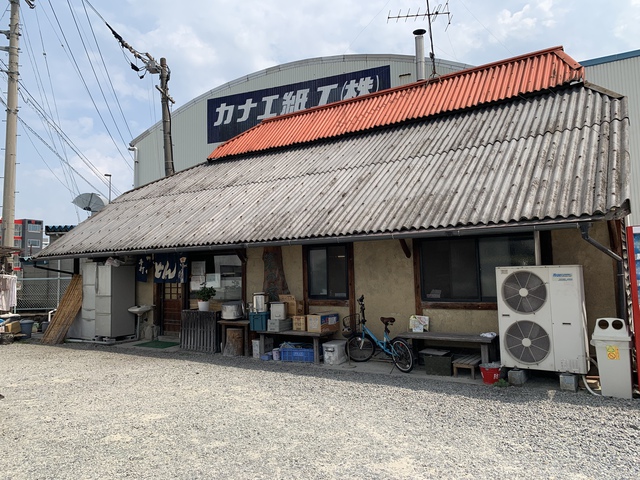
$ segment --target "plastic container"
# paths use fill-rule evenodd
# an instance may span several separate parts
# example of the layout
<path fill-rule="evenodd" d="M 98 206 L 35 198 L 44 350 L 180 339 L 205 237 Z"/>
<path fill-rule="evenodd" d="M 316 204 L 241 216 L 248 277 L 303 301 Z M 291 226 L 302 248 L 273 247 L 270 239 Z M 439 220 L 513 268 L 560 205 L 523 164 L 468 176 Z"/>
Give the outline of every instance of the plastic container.
<path fill-rule="evenodd" d="M 266 352 L 266 353 L 260 356 L 261 360 L 265 361 L 269 361 L 273 359 L 273 357 L 272 352 Z"/>
<path fill-rule="evenodd" d="M 501 364 L 489 363 L 487 364 L 480 364 L 480 369 L 482 377 L 484 383 L 491 385 L 495 383 L 499 380 L 500 376 Z"/>
<path fill-rule="evenodd" d="M 279 361 L 280 359 L 280 352 L 279 348 L 274 348 L 272 351 L 273 360 L 275 361 Z"/>
<path fill-rule="evenodd" d="M 270 318 L 273 320 L 283 320 L 287 318 L 287 314 L 286 305 L 284 302 L 270 302 Z"/>
<path fill-rule="evenodd" d="M 281 347 L 279 352 L 281 361 L 286 362 L 293 362 L 314 363 L 314 353 L 313 348 L 291 348 Z"/>
<path fill-rule="evenodd" d="M 249 314 L 250 326 L 250 331 L 265 331 L 267 328 L 267 322 L 270 317 L 270 313 L 267 311 L 263 312 L 252 312 Z"/>
<path fill-rule="evenodd" d="M 32 320 L 20 320 L 21 333 L 25 335 L 24 339 L 25 338 L 31 338 L 33 329 L 34 321 Z"/>
<path fill-rule="evenodd" d="M 345 348 L 346 344 L 346 340 L 333 340 L 322 344 L 323 350 L 324 363 L 330 365 L 338 365 L 343 363 L 347 361 L 346 349 Z"/>

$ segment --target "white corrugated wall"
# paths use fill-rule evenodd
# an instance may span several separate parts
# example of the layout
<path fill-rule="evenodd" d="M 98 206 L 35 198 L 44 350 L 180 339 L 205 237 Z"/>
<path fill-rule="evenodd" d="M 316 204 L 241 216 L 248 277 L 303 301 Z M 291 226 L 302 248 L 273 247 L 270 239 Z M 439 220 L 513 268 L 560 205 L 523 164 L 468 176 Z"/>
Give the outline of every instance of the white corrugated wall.
<path fill-rule="evenodd" d="M 585 74 L 587 81 L 627 97 L 630 122 L 629 136 L 630 140 L 631 176 L 629 180 L 631 197 L 631 214 L 628 220 L 630 225 L 640 225 L 640 94 L 640 50 L 635 52 L 602 58 L 602 62 L 590 66 L 591 62 L 597 63 L 599 60 L 586 61 Z"/>

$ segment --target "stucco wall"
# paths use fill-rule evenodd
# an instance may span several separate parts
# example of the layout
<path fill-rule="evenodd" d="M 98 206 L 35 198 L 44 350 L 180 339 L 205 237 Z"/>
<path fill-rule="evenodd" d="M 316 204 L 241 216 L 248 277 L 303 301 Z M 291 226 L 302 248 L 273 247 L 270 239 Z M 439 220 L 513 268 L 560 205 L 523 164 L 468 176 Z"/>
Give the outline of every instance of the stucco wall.
<path fill-rule="evenodd" d="M 583 265 L 584 284 L 588 325 L 588 333 L 590 337 L 597 318 L 608 317 L 616 317 L 616 298 L 615 294 L 616 274 L 616 265 L 610 257 L 582 239 L 579 230 L 557 230 L 552 233 L 553 251 L 553 258 L 554 264 Z M 609 237 L 606 223 L 600 222 L 592 227 L 589 233 L 591 238 L 609 248 Z"/>
<path fill-rule="evenodd" d="M 392 333 L 407 330 L 409 326 L 408 319 L 415 312 L 413 259 L 405 256 L 398 240 L 362 242 L 354 244 L 355 292 L 357 297 L 365 295 L 366 312 L 369 327 L 379 336 L 383 329 L 379 316 L 394 316 L 397 323 L 391 328 Z M 589 334 L 591 334 L 597 318 L 616 315 L 615 280 L 615 266 L 610 258 L 582 239 L 579 231 L 571 229 L 552 231 L 553 263 L 557 265 L 583 265 Z M 498 332 L 498 316 L 496 310 L 426 309 L 422 313 L 430 317 L 431 329 L 435 331 L 467 333 Z M 282 247 L 284 269 L 290 292 L 300 301 L 303 297 L 303 267 L 301 246 Z M 248 250 L 247 277 L 247 300 L 251 301 L 253 292 L 263 291 L 264 270 L 261 247 Z M 608 231 L 605 222 L 600 222 L 591 229 L 590 235 L 601 244 L 609 246 Z M 321 311 L 337 311 L 341 318 L 349 313 L 348 308 L 322 307 L 312 307 L 309 313 Z"/>
<path fill-rule="evenodd" d="M 365 295 L 366 315 L 368 322 L 368 327 L 381 338 L 383 330 L 383 324 L 378 319 L 382 316 L 396 318 L 396 323 L 390 327 L 392 334 L 408 330 L 409 326 L 409 317 L 415 313 L 415 303 L 413 293 L 413 260 L 405 256 L 398 240 L 355 243 L 354 249 L 355 288 L 356 298 L 361 295 Z"/>

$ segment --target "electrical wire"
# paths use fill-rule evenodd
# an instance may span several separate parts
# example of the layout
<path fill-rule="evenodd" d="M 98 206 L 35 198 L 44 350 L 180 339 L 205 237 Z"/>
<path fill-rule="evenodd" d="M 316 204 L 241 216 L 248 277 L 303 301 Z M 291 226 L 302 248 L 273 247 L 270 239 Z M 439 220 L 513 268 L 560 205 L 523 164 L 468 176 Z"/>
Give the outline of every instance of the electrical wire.
<path fill-rule="evenodd" d="M 80 150 L 66 134 L 63 130 L 47 113 L 35 98 L 31 94 L 26 86 L 19 79 L 20 90 L 25 100 L 25 104 L 34 110 L 41 118 L 45 123 L 49 129 L 53 130 L 58 136 L 60 140 L 66 144 L 105 186 L 108 186 L 108 182 L 102 173 Z M 47 144 L 42 140 L 63 162 L 68 166 L 71 164 L 59 154 L 56 149 Z M 112 191 L 117 195 L 121 195 L 120 191 L 112 186 Z M 6 64 L 0 59 L 0 64 L 6 68 Z M 81 176 L 89 185 L 93 185 Z M 1 99 L 4 104 L 4 99 Z"/>
<path fill-rule="evenodd" d="M 81 30 L 69 0 L 67 2 L 72 18 L 80 39 L 83 48 L 92 72 L 96 81 L 96 83 L 104 101 L 112 121 L 121 140 L 124 145 L 128 143 L 124 138 L 113 115 L 112 110 L 108 107 L 109 103 L 107 99 L 100 80 L 94 67 L 94 63 L 92 60 L 83 37 L 83 33 Z M 132 167 L 127 161 L 127 166 L 133 171 Z M 108 78 L 108 71 L 107 76 Z"/>
<path fill-rule="evenodd" d="M 86 18 L 90 28 L 97 49 L 101 59 L 102 64 L 107 75 L 107 79 L 111 88 L 113 95 L 126 127 L 130 138 L 133 138 L 133 135 L 129 127 L 128 121 L 126 119 L 115 88 L 111 80 L 111 76 L 108 74 L 109 70 L 107 66 L 103 55 L 96 37 L 95 32 L 89 18 L 85 3 L 87 4 L 90 3 L 86 0 L 82 0 L 83 5 Z M 97 14 L 97 11 L 91 6 L 91 7 Z M 102 19 L 101 15 L 99 13 L 98 16 Z"/>
<path fill-rule="evenodd" d="M 130 157 L 128 161 L 121 151 L 103 117 L 92 94 L 77 62 L 71 52 L 71 48 L 64 32 L 64 30 L 50 0 L 48 2 L 51 9 L 57 25 L 59 29 L 67 49 L 66 51 L 88 95 L 93 105 L 96 112 L 107 132 L 112 142 L 116 148 L 119 154 L 126 163 L 132 161 Z"/>

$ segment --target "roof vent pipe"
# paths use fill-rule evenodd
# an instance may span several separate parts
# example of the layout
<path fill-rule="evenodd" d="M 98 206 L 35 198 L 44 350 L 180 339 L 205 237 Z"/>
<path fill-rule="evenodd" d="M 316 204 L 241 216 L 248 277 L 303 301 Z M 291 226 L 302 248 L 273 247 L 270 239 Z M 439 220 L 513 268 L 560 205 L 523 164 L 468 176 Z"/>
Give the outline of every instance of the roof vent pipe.
<path fill-rule="evenodd" d="M 424 35 L 427 31 L 423 29 L 418 29 L 412 32 L 415 36 L 416 62 L 416 77 L 417 81 L 426 80 L 425 67 Z"/>

